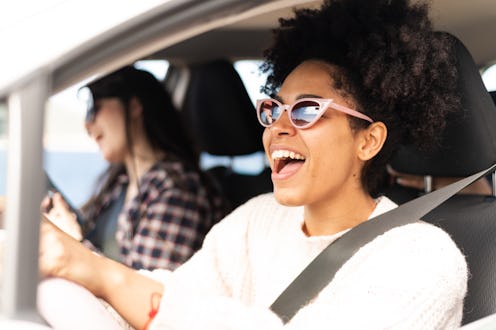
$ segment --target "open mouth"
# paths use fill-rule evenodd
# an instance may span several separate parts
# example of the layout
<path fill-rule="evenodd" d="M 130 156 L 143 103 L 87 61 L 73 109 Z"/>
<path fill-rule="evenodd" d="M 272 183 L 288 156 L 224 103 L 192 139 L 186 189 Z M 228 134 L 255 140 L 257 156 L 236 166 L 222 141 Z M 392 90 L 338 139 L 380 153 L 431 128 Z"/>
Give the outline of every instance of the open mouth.
<path fill-rule="evenodd" d="M 305 157 L 302 155 L 291 151 L 285 150 L 277 150 L 272 153 L 273 165 L 273 171 L 278 174 L 282 174 L 294 171 L 302 165 L 305 161 Z"/>

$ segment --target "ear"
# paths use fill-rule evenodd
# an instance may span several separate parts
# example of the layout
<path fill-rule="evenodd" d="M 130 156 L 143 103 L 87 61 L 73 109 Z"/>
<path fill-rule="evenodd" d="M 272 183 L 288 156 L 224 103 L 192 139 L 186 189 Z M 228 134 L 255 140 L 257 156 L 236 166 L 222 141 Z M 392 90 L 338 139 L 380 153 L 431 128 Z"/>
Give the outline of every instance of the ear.
<path fill-rule="evenodd" d="M 383 146 L 387 137 L 387 128 L 385 124 L 381 122 L 373 122 L 365 129 L 360 131 L 359 134 L 360 135 L 357 154 L 360 159 L 364 161 L 367 161 L 371 159 L 379 153 Z"/>
<path fill-rule="evenodd" d="M 132 119 L 136 119 L 142 116 L 143 109 L 142 105 L 140 101 L 137 97 L 132 97 L 129 102 L 129 106 L 130 116 Z"/>

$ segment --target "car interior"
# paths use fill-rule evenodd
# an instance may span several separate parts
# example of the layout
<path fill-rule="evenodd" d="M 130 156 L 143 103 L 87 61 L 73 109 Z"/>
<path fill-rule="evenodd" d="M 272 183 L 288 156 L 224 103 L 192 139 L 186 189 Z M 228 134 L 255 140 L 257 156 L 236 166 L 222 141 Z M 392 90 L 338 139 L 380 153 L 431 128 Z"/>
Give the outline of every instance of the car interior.
<path fill-rule="evenodd" d="M 390 164 L 396 171 L 427 177 L 447 177 L 460 178 L 468 176 L 496 163 L 496 107 L 484 85 L 478 68 L 469 52 L 462 42 L 453 35 L 449 35 L 455 44 L 460 79 L 459 88 L 463 111 L 452 114 L 442 135 L 440 146 L 433 152 L 420 151 L 408 145 L 402 146 Z M 260 139 L 262 130 L 254 115 L 254 108 L 239 77 L 230 61 L 221 58 L 202 63 L 189 66 L 189 83 L 185 94 L 182 114 L 200 151 L 216 155 L 234 157 L 263 150 Z M 493 189 L 493 195 L 458 194 L 426 215 L 424 220 L 441 227 L 449 233 L 465 254 L 471 271 L 463 318 L 463 325 L 496 313 L 496 287 L 492 284 L 496 274 L 496 225 L 495 221 L 496 207 L 495 172 L 487 178 Z M 246 175 L 234 172 L 229 166 L 219 166 L 208 170 L 218 181 L 234 207 L 254 196 L 271 190 L 270 172 L 268 168 L 256 175 Z M 394 185 L 383 187 L 383 193 L 400 204 L 422 195 L 425 191 Z"/>
<path fill-rule="evenodd" d="M 455 44 L 460 79 L 459 88 L 463 110 L 450 116 L 439 147 L 433 152 L 420 151 L 408 145 L 402 146 L 390 164 L 395 170 L 428 178 L 437 177 L 464 178 L 496 163 L 496 107 L 484 85 L 478 68 L 468 50 L 458 38 L 449 34 Z M 195 64 L 189 67 L 190 78 L 182 110 L 186 125 L 190 128 L 200 151 L 232 157 L 263 150 L 260 141 L 261 129 L 254 115 L 254 109 L 245 89 L 229 60 L 219 58 L 205 63 Z M 463 325 L 496 313 L 496 287 L 492 284 L 496 274 L 496 225 L 495 221 L 496 207 L 495 172 L 487 178 L 493 189 L 493 195 L 458 194 L 426 215 L 424 220 L 439 226 L 448 232 L 466 255 L 471 273 L 465 305 Z M 209 170 L 220 183 L 233 206 L 237 206 L 251 197 L 271 190 L 269 168 L 256 175 L 245 175 L 233 172 L 229 167 L 219 166 Z M 383 193 L 400 204 L 422 195 L 425 191 L 395 185 L 383 187 Z"/>
<path fill-rule="evenodd" d="M 411 146 L 402 146 L 390 164 L 396 171 L 427 177 L 449 177 L 460 178 L 468 176 L 496 163 L 496 107 L 483 83 L 478 69 L 470 53 L 458 38 L 449 35 L 455 44 L 460 79 L 459 88 L 463 111 L 451 114 L 438 149 L 429 153 L 417 150 Z M 260 142 L 261 128 L 253 115 L 254 110 L 244 87 L 230 62 L 223 58 L 190 67 L 190 83 L 187 89 L 183 110 L 186 123 L 193 133 L 200 150 L 216 155 L 227 155 L 231 157 L 263 150 Z M 493 188 L 493 195 L 458 194 L 426 215 L 424 220 L 439 226 L 446 230 L 465 253 L 471 273 L 465 305 L 463 324 L 469 323 L 496 312 L 496 287 L 492 284 L 496 274 L 496 221 L 496 200 L 494 186 L 495 172 L 487 178 Z M 270 175 L 267 169 L 255 176 L 238 174 L 227 167 L 217 167 L 210 170 L 218 180 L 234 207 L 252 197 L 271 190 Z M 383 187 L 383 193 L 400 204 L 422 195 L 425 191 L 395 185 Z"/>
<path fill-rule="evenodd" d="M 270 29 L 275 26 L 277 17 L 291 15 L 293 6 L 318 7 L 322 1 L 312 1 L 267 1 L 267 7 L 258 8 L 255 1 L 249 6 L 247 1 L 230 1 L 237 4 L 231 8 L 211 5 L 202 15 L 200 6 L 190 5 L 195 10 L 188 24 L 172 20 L 159 26 L 162 30 L 180 35 L 177 40 L 167 35 L 163 39 L 149 37 L 144 33 L 140 34 L 137 23 L 127 30 L 123 28 L 114 30 L 73 56 L 72 61 L 66 61 L 54 70 L 52 94 L 95 74 L 103 74 L 138 60 L 165 60 L 170 64 L 163 85 L 172 95 L 187 129 L 195 143 L 198 152 L 216 157 L 224 157 L 230 161 L 204 169 L 218 181 L 233 209 L 252 197 L 272 190 L 271 173 L 264 159 L 261 137 L 263 129 L 257 121 L 253 102 L 234 65 L 237 60 L 260 60 L 264 49 L 271 43 Z M 466 28 L 477 19 L 465 15 L 468 5 L 447 0 L 437 0 L 433 2 L 435 26 L 439 31 L 447 31 L 454 40 L 460 77 L 459 88 L 463 110 L 452 114 L 442 135 L 440 147 L 432 152 L 419 151 L 408 145 L 402 146 L 390 164 L 395 170 L 424 177 L 426 182 L 436 177 L 462 178 L 471 175 L 496 163 L 496 91 L 488 92 L 481 78 L 480 70 L 496 60 L 496 43 L 491 47 L 479 36 L 490 31 L 496 31 L 496 24 L 486 18 L 481 24 L 482 28 Z M 467 324 L 496 313 L 496 200 L 496 172 L 486 178 L 492 189 L 492 194 L 457 194 L 425 216 L 423 220 L 441 227 L 449 233 L 466 256 L 470 271 L 467 296 L 465 300 L 463 324 Z M 383 193 L 400 205 L 427 192 L 394 184 L 382 187 Z M 238 170 L 232 165 L 237 158 L 261 153 L 261 169 L 255 173 L 247 173 Z M 219 19 L 223 14 L 227 17 L 218 28 L 201 26 L 198 31 L 178 33 L 189 24 Z M 110 44 L 105 54 L 91 54 L 91 50 L 113 39 L 118 40 Z M 17 302 L 11 308 L 33 304 L 32 297 L 22 296 L 23 301 Z M 471 14 L 480 15 L 488 8 L 474 4 Z M 244 7 L 249 14 L 228 21 L 235 11 L 243 12 Z M 16 281 L 10 294 L 15 295 L 22 285 Z M 33 228 L 32 224 L 26 224 L 18 230 Z M 0 104 L 5 99 L 0 85 Z M 28 260 L 36 259 L 36 254 L 25 256 Z M 24 213 L 10 215 L 28 218 Z M 134 47 L 139 50 L 122 53 Z M 182 9 L 171 6 L 172 12 Z M 33 293 L 36 286 L 27 286 Z M 115 53 L 116 61 L 108 59 Z M 126 32 L 132 37 L 125 41 Z"/>

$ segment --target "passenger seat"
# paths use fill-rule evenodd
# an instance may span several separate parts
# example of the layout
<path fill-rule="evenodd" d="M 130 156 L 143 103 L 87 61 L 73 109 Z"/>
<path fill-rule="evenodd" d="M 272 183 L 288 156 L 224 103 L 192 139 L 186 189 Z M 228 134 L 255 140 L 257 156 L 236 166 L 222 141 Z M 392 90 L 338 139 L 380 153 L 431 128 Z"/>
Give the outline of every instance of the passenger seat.
<path fill-rule="evenodd" d="M 182 112 L 186 125 L 191 131 L 192 136 L 199 148 L 199 152 L 217 156 L 228 156 L 232 161 L 234 157 L 248 155 L 263 151 L 262 137 L 263 127 L 258 123 L 254 107 L 239 75 L 229 60 L 220 59 L 190 67 L 190 80 L 185 97 Z M 219 166 L 207 170 L 220 184 L 232 207 L 236 207 L 255 195 L 272 191 L 272 184 L 270 176 L 270 170 L 266 165 L 260 173 L 254 174 L 239 173 L 231 165 Z M 262 163 L 264 158 L 260 155 Z"/>

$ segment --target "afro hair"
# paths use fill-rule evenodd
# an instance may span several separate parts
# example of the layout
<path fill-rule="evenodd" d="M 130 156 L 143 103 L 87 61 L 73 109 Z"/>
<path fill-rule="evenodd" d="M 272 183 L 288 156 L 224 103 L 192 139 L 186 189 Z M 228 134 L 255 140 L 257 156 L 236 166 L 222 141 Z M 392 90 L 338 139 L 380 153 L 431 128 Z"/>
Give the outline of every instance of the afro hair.
<path fill-rule="evenodd" d="M 367 163 L 362 172 L 362 184 L 373 196 L 385 173 L 385 166 L 400 143 L 411 143 L 424 150 L 436 147 L 439 135 L 444 128 L 447 114 L 458 109 L 460 102 L 456 92 L 457 72 L 451 42 L 445 35 L 434 32 L 428 16 L 428 4 L 403 0 L 326 0 L 320 9 L 303 9 L 295 11 L 295 17 L 280 20 L 280 27 L 274 31 L 274 43 L 265 53 L 266 60 L 261 69 L 269 74 L 263 92 L 269 95 L 275 95 L 288 74 L 303 61 L 314 59 L 323 61 L 337 68 L 333 72 L 334 88 L 354 99 L 357 109 L 375 120 L 384 122 L 388 129 L 388 137 L 382 150 L 376 157 Z M 364 124 L 350 117 L 351 127 L 358 127 Z"/>

